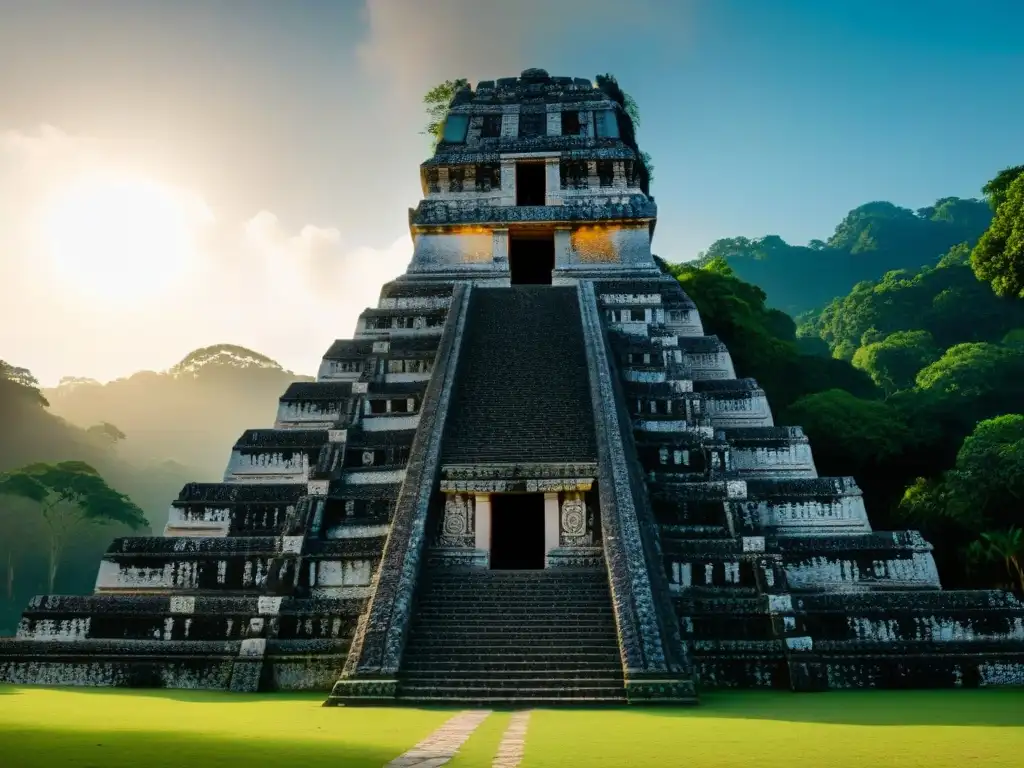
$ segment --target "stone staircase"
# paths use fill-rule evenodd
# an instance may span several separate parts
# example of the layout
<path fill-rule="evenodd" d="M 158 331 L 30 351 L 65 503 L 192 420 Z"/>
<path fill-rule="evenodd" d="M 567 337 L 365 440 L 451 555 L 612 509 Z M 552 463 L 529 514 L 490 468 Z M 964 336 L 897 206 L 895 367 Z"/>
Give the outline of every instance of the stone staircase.
<path fill-rule="evenodd" d="M 606 572 L 602 569 L 563 569 L 524 571 L 490 571 L 475 569 L 431 569 L 423 572 L 419 599 L 400 671 L 399 699 L 406 703 L 472 706 L 525 706 L 626 704 L 620 655 Z"/>
<path fill-rule="evenodd" d="M 470 303 L 457 380 L 452 396 L 451 414 L 446 428 L 441 463 L 445 464 L 567 462 L 596 460 L 596 450 L 585 344 L 576 289 L 567 287 L 517 285 L 507 288 L 474 288 Z"/>

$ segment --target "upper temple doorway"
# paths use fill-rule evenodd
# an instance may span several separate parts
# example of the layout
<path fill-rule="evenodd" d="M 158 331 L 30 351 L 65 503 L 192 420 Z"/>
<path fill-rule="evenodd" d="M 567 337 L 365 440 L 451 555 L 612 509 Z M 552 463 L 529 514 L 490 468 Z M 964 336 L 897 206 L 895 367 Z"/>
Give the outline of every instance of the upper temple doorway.
<path fill-rule="evenodd" d="M 545 197 L 546 187 L 546 167 L 544 162 L 518 162 L 516 166 L 516 178 L 515 185 L 517 206 L 543 206 L 547 203 Z"/>
<path fill-rule="evenodd" d="M 554 232 L 544 234 L 522 233 L 509 233 L 509 263 L 511 284 L 539 284 L 548 285 L 552 284 L 552 274 L 555 264 Z"/>
<path fill-rule="evenodd" d="M 490 569 L 497 570 L 543 569 L 545 565 L 545 534 L 544 495 L 540 493 L 495 494 L 491 496 L 491 522 Z"/>

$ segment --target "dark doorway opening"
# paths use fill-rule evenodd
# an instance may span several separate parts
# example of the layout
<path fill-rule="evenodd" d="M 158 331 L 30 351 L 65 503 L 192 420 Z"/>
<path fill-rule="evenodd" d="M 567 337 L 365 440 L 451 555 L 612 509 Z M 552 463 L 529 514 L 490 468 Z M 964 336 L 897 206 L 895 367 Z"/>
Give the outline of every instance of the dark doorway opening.
<path fill-rule="evenodd" d="M 551 284 L 555 260 L 554 234 L 513 234 L 509 238 L 509 260 L 511 284 Z"/>
<path fill-rule="evenodd" d="M 545 563 L 544 518 L 544 494 L 493 494 L 491 498 L 491 539 L 490 566 L 492 570 L 544 569 Z"/>
<path fill-rule="evenodd" d="M 545 163 L 541 162 L 525 162 L 516 164 L 516 206 L 544 206 L 546 182 Z"/>

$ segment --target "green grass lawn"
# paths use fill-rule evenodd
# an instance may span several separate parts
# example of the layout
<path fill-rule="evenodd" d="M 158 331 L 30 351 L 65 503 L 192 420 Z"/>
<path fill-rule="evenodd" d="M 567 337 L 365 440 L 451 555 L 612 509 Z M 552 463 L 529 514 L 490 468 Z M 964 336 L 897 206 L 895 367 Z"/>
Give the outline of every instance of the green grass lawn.
<path fill-rule="evenodd" d="M 1024 765 L 1024 691 L 993 689 L 925 692 L 839 692 L 801 695 L 770 692 L 704 694 L 700 707 L 684 709 L 538 710 L 531 716 L 522 768 L 686 765 L 701 768 L 754 765 L 760 768 L 867 768 L 885 766 L 941 768 L 970 765 L 992 767 Z M 162 691 L 21 688 L 0 686 L 0 766 L 14 768 L 61 766 L 105 768 L 243 765 L 247 767 L 270 765 L 353 767 L 384 765 L 448 720 L 453 711 L 391 708 L 321 708 L 322 695 L 240 695 Z M 482 724 L 451 763 L 452 768 L 489 768 L 510 715 L 497 711 Z"/>
<path fill-rule="evenodd" d="M 36 768 L 64 766 L 104 768 L 203 768 L 217 766 L 291 766 L 295 768 L 383 766 L 441 725 L 451 712 L 393 708 L 323 709 L 324 694 L 248 696 L 202 692 L 81 689 L 16 688 L 0 686 L 0 767 L 5 768 Z"/>

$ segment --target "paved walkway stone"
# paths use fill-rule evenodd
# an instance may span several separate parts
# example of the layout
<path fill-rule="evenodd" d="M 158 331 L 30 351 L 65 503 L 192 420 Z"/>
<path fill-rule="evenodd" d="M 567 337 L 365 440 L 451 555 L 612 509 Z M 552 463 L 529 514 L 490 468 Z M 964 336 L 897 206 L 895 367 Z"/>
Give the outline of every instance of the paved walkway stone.
<path fill-rule="evenodd" d="M 531 710 L 517 712 L 512 715 L 509 725 L 499 745 L 497 753 L 492 764 L 492 768 L 516 768 L 522 760 L 524 754 L 526 734 Z"/>
<path fill-rule="evenodd" d="M 405 753 L 388 763 L 386 768 L 437 768 L 449 762 L 459 749 L 476 729 L 490 714 L 490 710 L 467 710 L 452 717 L 436 730 Z"/>

